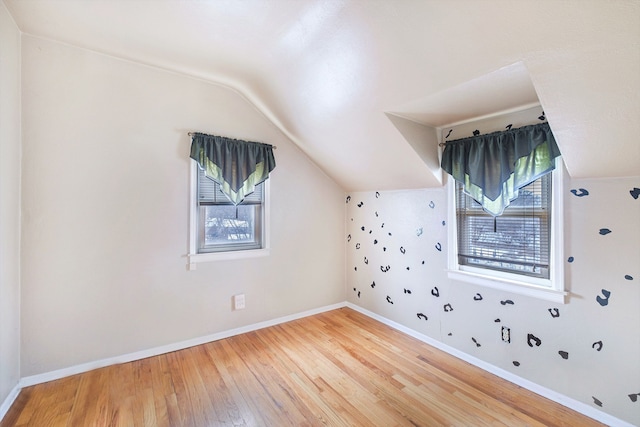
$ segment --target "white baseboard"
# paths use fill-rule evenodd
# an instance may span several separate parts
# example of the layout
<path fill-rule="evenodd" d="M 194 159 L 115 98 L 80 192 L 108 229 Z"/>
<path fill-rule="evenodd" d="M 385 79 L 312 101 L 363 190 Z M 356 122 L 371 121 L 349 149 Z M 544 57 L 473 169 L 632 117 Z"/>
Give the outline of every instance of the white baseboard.
<path fill-rule="evenodd" d="M 344 307 L 348 307 L 382 323 L 480 368 L 497 376 L 596 420 L 611 426 L 622 427 L 634 427 L 633 425 L 569 397 L 539 385 L 440 342 L 432 338 L 349 302 L 342 302 L 242 327 L 206 336 L 105 359 L 95 361 L 58 370 L 22 378 L 19 383 L 0 406 L 0 421 L 2 419 L 17 397 L 22 388 L 116 364 L 125 363 L 191 347 L 295 320 Z"/>
<path fill-rule="evenodd" d="M 21 390 L 20 384 L 16 384 L 5 399 L 0 406 L 0 422 L 2 420 L 11 407 L 15 400 L 18 396 Z"/>
<path fill-rule="evenodd" d="M 90 362 L 61 369 L 45 373 L 22 378 L 18 386 L 25 387 L 50 381 L 108 366 L 134 361 L 191 347 L 249 332 L 295 320 L 344 307 L 346 306 L 346 302 L 334 304 L 262 322 L 180 342 L 122 355 Z"/>
<path fill-rule="evenodd" d="M 584 403 L 552 390 L 537 384 L 503 369 L 490 364 L 486 362 L 409 328 L 347 301 L 346 306 L 391 327 L 462 360 L 526 389 L 571 409 L 577 412 L 601 422 L 609 426 L 622 427 L 634 427 L 634 425 L 592 407 Z"/>

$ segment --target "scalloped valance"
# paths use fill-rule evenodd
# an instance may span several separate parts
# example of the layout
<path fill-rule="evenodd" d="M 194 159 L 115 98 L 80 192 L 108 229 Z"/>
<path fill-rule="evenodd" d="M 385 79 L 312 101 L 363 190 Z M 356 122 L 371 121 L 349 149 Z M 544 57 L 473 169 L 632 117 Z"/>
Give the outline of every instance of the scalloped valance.
<path fill-rule="evenodd" d="M 193 132 L 190 157 L 196 161 L 200 168 L 204 170 L 206 176 L 219 184 L 221 190 L 235 206 L 241 203 L 244 198 L 255 190 L 255 186 L 268 179 L 270 173 L 276 166 L 273 150 L 273 146 L 266 144 L 232 139 L 230 138 Z"/>
<path fill-rule="evenodd" d="M 547 122 L 508 130 L 470 137 L 446 142 L 441 161 L 442 168 L 456 180 L 463 184 L 465 193 L 481 204 L 484 210 L 495 217 L 501 215 L 510 202 L 518 197 L 518 190 L 555 169 L 555 158 L 561 154 Z"/>

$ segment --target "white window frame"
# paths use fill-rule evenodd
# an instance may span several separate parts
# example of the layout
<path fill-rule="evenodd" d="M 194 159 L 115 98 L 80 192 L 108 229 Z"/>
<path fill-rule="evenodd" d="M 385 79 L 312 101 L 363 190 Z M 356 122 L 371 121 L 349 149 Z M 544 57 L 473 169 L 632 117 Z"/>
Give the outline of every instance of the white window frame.
<path fill-rule="evenodd" d="M 564 164 L 560 156 L 556 160 L 556 168 L 552 173 L 552 193 L 550 249 L 550 275 L 549 279 L 536 278 L 524 275 L 458 264 L 456 207 L 455 180 L 447 174 L 448 208 L 448 267 L 447 272 L 450 279 L 550 301 L 565 304 L 569 293 L 565 291 L 564 262 L 564 240 L 563 236 L 564 216 L 563 198 Z"/>
<path fill-rule="evenodd" d="M 257 249 L 252 249 L 225 251 L 198 253 L 198 201 L 197 196 L 198 166 L 196 161 L 190 160 L 190 198 L 189 221 L 189 239 L 188 270 L 196 270 L 198 263 L 251 258 L 268 256 L 270 252 L 270 189 L 269 178 L 263 182 L 263 193 L 264 199 L 262 208 L 264 213 L 264 218 L 262 226 L 262 247 Z"/>

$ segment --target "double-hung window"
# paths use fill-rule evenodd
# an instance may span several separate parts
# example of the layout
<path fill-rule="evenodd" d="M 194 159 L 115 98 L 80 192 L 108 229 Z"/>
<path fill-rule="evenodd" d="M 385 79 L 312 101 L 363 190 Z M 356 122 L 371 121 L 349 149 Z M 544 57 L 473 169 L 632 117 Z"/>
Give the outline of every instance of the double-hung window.
<path fill-rule="evenodd" d="M 197 187 L 197 231 L 198 253 L 260 249 L 262 248 L 263 238 L 264 210 L 264 182 L 257 185 L 254 192 L 250 194 L 237 206 L 233 205 L 220 189 L 220 185 L 205 175 L 204 171 L 198 168 Z"/>
<path fill-rule="evenodd" d="M 265 256 L 269 254 L 269 179 L 255 186 L 255 191 L 247 196 L 240 204 L 234 206 L 222 192 L 219 184 L 207 177 L 203 170 L 199 168 L 196 162 L 192 160 L 191 171 L 190 246 L 189 261 L 189 269 L 195 269 L 197 263 L 221 260 Z"/>
<path fill-rule="evenodd" d="M 239 140 L 218 136 L 199 133 L 189 133 L 192 137 L 191 152 L 191 169 L 189 259 L 188 268 L 194 270 L 198 262 L 243 258 L 268 255 L 269 232 L 269 174 L 275 168 L 274 147 L 267 144 Z"/>
<path fill-rule="evenodd" d="M 528 185 L 520 189 L 518 197 L 506 208 L 501 216 L 495 217 L 485 212 L 480 204 L 464 192 L 462 184 L 456 182 L 456 212 L 458 259 L 459 265 L 493 270 L 549 280 L 550 267 L 551 221 L 550 213 L 552 205 L 551 192 L 551 174 L 546 174 Z"/>
<path fill-rule="evenodd" d="M 562 228 L 563 224 L 562 179 L 563 171 L 562 160 L 558 157 L 556 169 L 520 189 L 518 197 L 505 209 L 502 215 L 495 217 L 485 212 L 478 202 L 463 192 L 461 183 L 450 180 L 449 226 L 449 278 L 561 303 L 565 303 L 564 272 L 562 260 L 563 246 Z"/>
<path fill-rule="evenodd" d="M 444 149 L 441 163 L 444 171 L 448 173 L 449 204 L 448 209 L 448 275 L 451 279 L 556 302 L 564 303 L 567 294 L 564 289 L 563 248 L 563 182 L 564 168 L 555 139 L 548 124 L 537 122 L 544 118 L 537 106 L 455 125 L 443 130 Z"/>

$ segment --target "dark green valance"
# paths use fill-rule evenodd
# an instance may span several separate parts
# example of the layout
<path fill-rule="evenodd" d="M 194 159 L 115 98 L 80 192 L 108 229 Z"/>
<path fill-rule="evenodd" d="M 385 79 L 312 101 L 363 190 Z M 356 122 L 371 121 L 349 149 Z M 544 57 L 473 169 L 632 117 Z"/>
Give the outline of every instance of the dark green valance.
<path fill-rule="evenodd" d="M 255 190 L 255 186 L 266 180 L 276 165 L 273 153 L 273 146 L 266 144 L 239 140 L 218 136 L 208 135 L 200 133 L 192 133 L 191 156 L 204 171 L 207 176 L 219 184 L 222 191 L 234 205 L 238 205 L 244 198 Z"/>
<path fill-rule="evenodd" d="M 555 159 L 560 153 L 548 123 L 542 123 L 509 130 L 450 141 L 445 144 L 441 165 L 444 170 L 464 185 L 465 192 L 483 206 L 484 210 L 495 216 L 501 215 L 504 210 L 518 195 L 518 190 L 555 168 Z"/>

